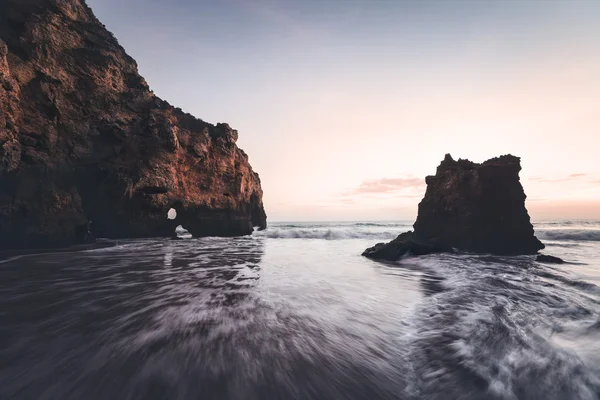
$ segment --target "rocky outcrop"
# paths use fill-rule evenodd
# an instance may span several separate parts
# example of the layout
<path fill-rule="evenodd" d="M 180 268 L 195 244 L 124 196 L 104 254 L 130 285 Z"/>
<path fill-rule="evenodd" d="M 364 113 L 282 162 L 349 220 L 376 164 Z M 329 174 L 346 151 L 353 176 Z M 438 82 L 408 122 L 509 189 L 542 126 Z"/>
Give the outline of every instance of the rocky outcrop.
<path fill-rule="evenodd" d="M 566 262 L 565 261 L 558 257 L 548 255 L 540 254 L 536 256 L 536 261 L 544 263 L 557 264 L 563 264 Z"/>
<path fill-rule="evenodd" d="M 412 231 L 408 231 L 401 234 L 395 239 L 388 243 L 379 243 L 363 252 L 364 256 L 375 259 L 396 260 L 407 254 L 416 255 L 422 255 L 447 252 L 452 251 L 452 248 L 436 242 L 425 240 L 417 236 Z"/>
<path fill-rule="evenodd" d="M 452 248 L 469 252 L 499 254 L 503 255 L 532 254 L 545 247 L 535 236 L 525 205 L 526 197 L 519 180 L 520 158 L 510 155 L 506 155 L 477 164 L 467 160 L 454 161 L 448 153 L 437 169 L 436 175 L 426 177 L 427 190 L 418 208 L 418 215 L 410 241 L 400 240 L 404 234 L 386 245 L 380 244 L 371 249 L 367 249 L 363 255 L 373 258 L 395 260 L 404 253 L 423 254 L 423 244 L 429 244 L 433 250 L 447 249 Z"/>
<path fill-rule="evenodd" d="M 97 19 L 83 0 L 1 0 L 0 5 L 0 248 L 63 246 L 86 241 L 92 236 L 114 238 L 172 236 L 176 225 L 182 225 L 194 236 L 229 236 L 250 234 L 254 226 L 264 228 L 266 224 L 260 180 L 249 164 L 247 155 L 236 146 L 237 132 L 226 124 L 212 125 L 183 112 L 153 94 L 145 81 L 138 73 L 136 63 Z M 178 211 L 175 220 L 166 219 L 169 208 Z"/>

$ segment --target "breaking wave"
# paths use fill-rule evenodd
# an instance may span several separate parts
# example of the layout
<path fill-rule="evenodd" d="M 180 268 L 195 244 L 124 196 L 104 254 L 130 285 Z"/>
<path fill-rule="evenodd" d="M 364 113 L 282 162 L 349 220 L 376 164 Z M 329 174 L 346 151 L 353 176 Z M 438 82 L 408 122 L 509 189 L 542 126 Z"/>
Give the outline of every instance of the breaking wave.
<path fill-rule="evenodd" d="M 554 240 L 561 241 L 559 240 L 576 241 L 600 241 L 600 229 L 549 229 L 547 230 L 536 230 L 536 235 L 539 239 L 544 240 Z"/>
<path fill-rule="evenodd" d="M 319 239 L 332 240 L 355 239 L 370 239 L 391 240 L 398 236 L 401 232 L 400 230 L 390 231 L 358 229 L 354 228 L 285 228 L 276 227 L 270 228 L 263 231 L 255 231 L 252 236 L 283 239 Z"/>
<path fill-rule="evenodd" d="M 388 240 L 394 239 L 401 233 L 412 229 L 411 225 L 406 222 L 356 222 L 352 223 L 277 223 L 270 225 L 265 231 L 255 231 L 253 236 L 280 239 L 319 239 L 332 240 L 355 239 Z M 539 239 L 549 241 L 600 241 L 600 225 L 595 224 L 584 225 L 580 223 L 570 225 L 565 223 L 563 229 L 553 227 L 551 223 L 536 224 L 536 235 Z"/>
<path fill-rule="evenodd" d="M 410 226 L 410 224 L 396 223 L 384 223 L 358 222 L 360 223 L 355 223 L 354 226 L 361 227 L 395 227 L 406 226 Z"/>

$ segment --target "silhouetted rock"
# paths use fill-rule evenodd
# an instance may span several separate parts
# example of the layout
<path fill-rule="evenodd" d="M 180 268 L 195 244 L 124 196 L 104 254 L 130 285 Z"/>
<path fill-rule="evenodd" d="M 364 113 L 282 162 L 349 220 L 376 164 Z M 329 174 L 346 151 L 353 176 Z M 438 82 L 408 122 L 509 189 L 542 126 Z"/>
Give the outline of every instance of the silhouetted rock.
<path fill-rule="evenodd" d="M 545 247 L 535 236 L 525 205 L 526 197 L 519 180 L 520 158 L 510 155 L 494 158 L 479 164 L 466 160 L 455 161 L 448 153 L 437 169 L 436 175 L 426 177 L 427 189 L 425 195 L 419 206 L 418 215 L 411 238 L 412 242 L 432 244 L 432 249 L 446 248 L 479 253 L 488 253 L 505 255 L 534 254 Z M 396 259 L 410 249 L 401 237 L 374 251 L 367 251 L 365 255 L 372 258 Z M 385 246 L 394 247 L 393 251 Z"/>
<path fill-rule="evenodd" d="M 93 250 L 109 248 L 117 246 L 117 242 L 111 241 L 98 241 L 98 242 L 83 244 L 79 244 L 66 247 L 62 247 L 27 249 L 23 248 L 19 249 L 4 250 L 0 250 L 0 260 L 3 260 L 17 256 L 37 254 L 63 253 L 67 253 Z"/>
<path fill-rule="evenodd" d="M 373 259 L 396 260 L 406 254 L 415 255 L 423 255 L 451 251 L 452 248 L 438 244 L 434 241 L 429 241 L 423 240 L 410 231 L 403 233 L 389 243 L 379 243 L 372 247 L 365 250 L 362 255 Z"/>
<path fill-rule="evenodd" d="M 553 256 L 540 254 L 536 256 L 536 261 L 546 263 L 559 264 L 563 264 L 566 262 L 560 258 Z"/>
<path fill-rule="evenodd" d="M 64 246 L 76 243 L 88 243 L 94 236 L 113 238 L 171 236 L 176 226 L 182 225 L 194 236 L 229 236 L 251 234 L 253 226 L 266 227 L 260 180 L 249 164 L 247 155 L 235 145 L 238 133 L 226 124 L 212 125 L 183 112 L 155 96 L 138 72 L 136 63 L 97 19 L 83 0 L 2 0 L 0 4 L 0 248 Z M 165 218 L 170 207 L 176 209 L 177 217 L 173 221 Z M 210 93 L 198 93 L 198 97 L 210 97 Z"/>

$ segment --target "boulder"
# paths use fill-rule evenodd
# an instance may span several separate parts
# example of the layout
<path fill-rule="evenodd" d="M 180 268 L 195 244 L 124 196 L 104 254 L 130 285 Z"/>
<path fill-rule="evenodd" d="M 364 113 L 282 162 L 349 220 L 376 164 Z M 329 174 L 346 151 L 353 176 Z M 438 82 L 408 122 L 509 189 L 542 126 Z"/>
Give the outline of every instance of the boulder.
<path fill-rule="evenodd" d="M 401 234 L 395 239 L 388 243 L 379 243 L 372 247 L 365 250 L 362 255 L 373 259 L 396 260 L 405 255 L 422 255 L 452 251 L 452 249 L 432 241 L 424 240 L 415 235 L 412 231 L 408 231 Z"/>

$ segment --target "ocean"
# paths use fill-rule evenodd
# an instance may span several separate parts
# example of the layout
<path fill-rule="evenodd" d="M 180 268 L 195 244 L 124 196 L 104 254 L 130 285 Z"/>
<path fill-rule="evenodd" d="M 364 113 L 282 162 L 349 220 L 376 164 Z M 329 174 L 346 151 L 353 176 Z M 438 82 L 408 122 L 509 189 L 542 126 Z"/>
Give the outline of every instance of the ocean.
<path fill-rule="evenodd" d="M 535 224 L 536 234 L 547 246 L 543 253 L 564 258 L 566 265 L 536 263 L 535 256 L 506 257 L 457 253 L 405 258 L 395 263 L 381 263 L 360 256 L 362 251 L 378 242 L 388 241 L 411 227 L 409 222 L 271 223 L 268 229 L 248 237 L 191 239 L 181 231 L 186 240 L 121 240 L 116 247 L 77 252 L 18 256 L 0 261 L 0 399 L 141 399 L 600 399 L 600 221 L 548 221 Z"/>

